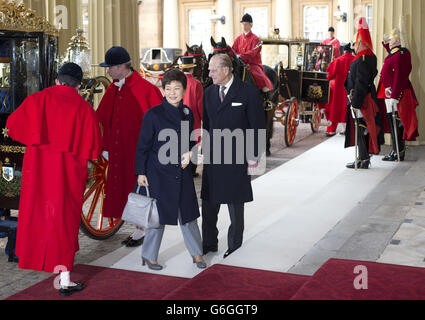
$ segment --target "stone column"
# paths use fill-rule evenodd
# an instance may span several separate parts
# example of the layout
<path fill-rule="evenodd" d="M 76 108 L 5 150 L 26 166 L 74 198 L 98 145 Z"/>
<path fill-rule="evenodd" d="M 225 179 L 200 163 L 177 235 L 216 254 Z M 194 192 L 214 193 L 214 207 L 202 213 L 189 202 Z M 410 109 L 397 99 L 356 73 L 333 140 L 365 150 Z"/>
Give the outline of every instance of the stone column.
<path fill-rule="evenodd" d="M 138 0 L 89 0 L 89 45 L 91 49 L 92 57 L 92 64 L 96 65 L 104 61 L 104 57 L 107 50 L 113 46 L 121 46 L 127 49 L 132 59 L 134 67 L 138 70 L 140 69 L 139 29 L 138 16 Z M 104 74 L 104 69 L 98 68 L 94 68 L 93 72 L 95 75 Z"/>
<path fill-rule="evenodd" d="M 36 15 L 42 17 L 46 17 L 47 15 L 48 0 L 23 0 L 23 3 L 29 8 L 35 11 L 36 11 Z"/>
<path fill-rule="evenodd" d="M 387 55 L 386 51 L 381 44 L 384 34 L 389 34 L 392 29 L 396 27 L 400 27 L 400 16 L 404 17 L 405 30 L 401 31 L 405 33 L 407 39 L 408 47 L 412 55 L 413 70 L 411 76 L 411 80 L 421 107 L 425 105 L 425 62 L 423 56 L 423 52 L 425 52 L 425 1 L 421 0 L 373 0 L 373 25 L 372 36 L 374 43 L 376 53 L 378 57 L 378 65 L 380 70 L 384 59 Z M 419 123 L 419 136 L 417 144 L 425 144 L 425 108 L 418 107 L 417 112 Z"/>
<path fill-rule="evenodd" d="M 217 29 L 216 36 L 218 40 L 216 41 L 221 41 L 221 37 L 224 37 L 226 41 L 229 45 L 232 45 L 235 38 L 233 25 L 234 21 L 233 6 L 233 0 L 217 0 L 217 6 L 216 13 L 220 16 L 225 16 L 225 24 L 222 24 L 220 20 L 217 23 Z M 239 23 L 241 17 L 236 17 Z"/>
<path fill-rule="evenodd" d="M 339 3 L 341 11 L 347 13 L 347 21 L 345 22 L 342 21 L 338 22 L 337 33 L 336 37 L 338 38 L 340 42 L 349 43 L 347 42 L 353 41 L 353 35 L 355 34 L 354 21 L 354 0 L 339 0 Z"/>
<path fill-rule="evenodd" d="M 163 5 L 163 48 L 180 48 L 179 27 L 179 11 L 178 0 L 164 0 Z"/>
<path fill-rule="evenodd" d="M 291 38 L 293 37 L 292 30 L 292 0 L 276 0 L 275 24 L 280 30 L 280 36 L 284 38 Z"/>
<path fill-rule="evenodd" d="M 59 37 L 59 51 L 60 55 L 64 55 L 71 37 L 76 34 L 77 29 L 81 23 L 81 0 L 26 0 L 22 1 L 27 5 L 28 8 L 35 10 L 38 16 L 46 17 L 49 22 L 57 27 L 61 26 Z"/>

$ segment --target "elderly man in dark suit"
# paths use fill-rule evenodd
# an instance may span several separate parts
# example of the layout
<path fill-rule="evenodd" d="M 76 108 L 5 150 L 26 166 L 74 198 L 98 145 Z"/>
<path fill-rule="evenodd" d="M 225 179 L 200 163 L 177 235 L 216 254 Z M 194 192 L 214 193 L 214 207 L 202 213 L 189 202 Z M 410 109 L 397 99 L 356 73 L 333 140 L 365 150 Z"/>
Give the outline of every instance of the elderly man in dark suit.
<path fill-rule="evenodd" d="M 259 91 L 255 86 L 241 81 L 237 76 L 232 74 L 232 62 L 226 54 L 219 54 L 212 57 L 209 67 L 210 75 L 214 84 L 205 90 L 204 94 L 203 109 L 204 119 L 203 123 L 204 135 L 209 134 L 209 139 L 203 138 L 204 165 L 201 198 L 202 198 L 202 218 L 203 248 L 204 254 L 218 251 L 218 230 L 216 226 L 221 204 L 228 204 L 231 222 L 228 232 L 228 249 L 223 258 L 225 258 L 236 250 L 241 247 L 243 241 L 244 221 L 244 204 L 253 201 L 250 172 L 254 168 L 258 166 L 259 160 L 265 151 L 266 140 L 265 135 L 265 116 Z M 251 140 L 249 131 L 254 133 Z M 221 131 L 221 135 L 216 133 Z M 250 155 L 250 150 L 254 152 Z"/>

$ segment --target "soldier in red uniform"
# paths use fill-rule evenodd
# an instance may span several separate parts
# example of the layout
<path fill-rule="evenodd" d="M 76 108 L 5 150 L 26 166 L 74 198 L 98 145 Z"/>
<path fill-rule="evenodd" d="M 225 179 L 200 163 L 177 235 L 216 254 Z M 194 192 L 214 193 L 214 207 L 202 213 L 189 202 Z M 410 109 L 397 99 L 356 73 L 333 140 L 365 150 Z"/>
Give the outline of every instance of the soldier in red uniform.
<path fill-rule="evenodd" d="M 103 130 L 104 154 L 109 160 L 108 178 L 106 182 L 106 189 L 103 210 L 104 217 L 113 218 L 120 218 L 128 198 L 128 194 L 132 192 L 137 180 L 134 170 L 137 144 L 144 114 L 151 108 L 162 103 L 162 95 L 159 89 L 143 78 L 131 66 L 131 57 L 123 47 L 113 47 L 105 54 L 105 61 L 99 66 L 107 68 L 107 72 L 115 81 L 108 87 L 96 113 Z M 145 231 L 138 230 L 123 242 L 128 246 L 138 246 L 142 244 Z"/>
<path fill-rule="evenodd" d="M 409 76 L 412 70 L 411 57 L 409 50 L 401 46 L 400 33 L 399 29 L 394 29 L 389 37 L 383 44 L 389 54 L 385 60 L 381 73 L 379 88 L 378 93 L 378 99 L 385 99 L 386 113 L 391 131 L 392 143 L 392 151 L 382 159 L 385 161 L 398 161 L 396 137 L 397 137 L 400 155 L 400 160 L 404 162 L 405 154 L 405 141 L 415 141 L 418 136 L 418 121 L 416 113 L 416 108 L 418 104 Z M 395 131 L 392 114 L 393 110 L 396 112 L 396 122 L 397 132 Z"/>
<path fill-rule="evenodd" d="M 336 130 L 339 123 L 346 123 L 347 101 L 347 95 L 344 87 L 351 64 L 354 59 L 353 51 L 350 44 L 347 44 L 344 48 L 344 55 L 334 60 L 329 66 L 327 70 L 328 74 L 327 78 L 330 82 L 330 99 L 328 104 L 326 105 L 325 110 L 326 119 L 332 123 L 329 127 L 328 125 L 326 136 L 330 137 L 336 135 Z"/>
<path fill-rule="evenodd" d="M 195 61 L 195 57 L 191 56 L 186 56 L 181 58 L 182 64 L 181 62 L 180 69 L 185 73 L 187 80 L 187 86 L 183 101 L 183 104 L 187 106 L 192 110 L 194 117 L 194 130 L 195 138 L 199 145 L 201 141 L 201 127 L 202 123 L 203 101 L 203 88 L 202 84 L 198 80 L 194 78 L 193 73 L 194 69 L 196 66 Z M 197 166 L 192 162 L 192 172 L 194 177 L 200 176 L 196 172 Z"/>
<path fill-rule="evenodd" d="M 19 258 L 19 268 L 60 274 L 60 296 L 68 296 L 84 289 L 84 284 L 70 282 L 70 273 L 73 269 L 75 253 L 79 250 L 78 237 L 84 193 L 86 188 L 88 160 L 97 159 L 101 151 L 101 135 L 94 110 L 78 93 L 83 74 L 81 68 L 73 63 L 67 63 L 60 68 L 56 82 L 57 85 L 30 95 L 8 119 L 7 125 L 9 137 L 26 145 L 27 149 L 24 157 L 17 237 L 16 254 Z"/>
<path fill-rule="evenodd" d="M 241 22 L 243 26 L 244 33 L 238 37 L 236 39 L 232 47 L 236 54 L 240 56 L 245 63 L 249 65 L 249 69 L 255 81 L 257 87 L 263 92 L 269 92 L 273 90 L 273 85 L 270 80 L 265 73 L 263 67 L 261 56 L 262 45 L 259 39 L 256 35 L 252 33 L 253 21 L 252 16 L 246 13 L 243 17 Z"/>
<path fill-rule="evenodd" d="M 335 37 L 335 29 L 332 27 L 331 26 L 328 30 L 329 34 L 329 38 L 324 40 L 321 44 L 324 45 L 332 45 L 333 47 L 333 55 L 334 59 L 340 57 L 341 55 L 340 51 L 341 47 L 339 40 L 336 38 Z"/>

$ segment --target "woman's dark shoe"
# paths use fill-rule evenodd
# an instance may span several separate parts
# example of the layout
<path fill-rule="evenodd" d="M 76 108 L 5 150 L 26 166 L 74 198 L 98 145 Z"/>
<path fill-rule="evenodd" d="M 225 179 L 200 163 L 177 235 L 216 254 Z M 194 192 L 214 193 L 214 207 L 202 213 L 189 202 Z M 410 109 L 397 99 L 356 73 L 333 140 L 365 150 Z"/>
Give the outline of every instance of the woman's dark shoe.
<path fill-rule="evenodd" d="M 357 162 L 357 168 L 360 169 L 369 169 L 371 165 L 370 160 L 370 159 L 368 160 L 362 160 Z M 350 169 L 355 169 L 355 162 L 354 162 L 346 165 L 347 168 Z"/>
<path fill-rule="evenodd" d="M 83 289 L 84 291 L 85 285 L 82 283 L 75 282 L 76 285 L 75 286 L 65 287 L 61 287 L 61 289 L 59 291 L 60 296 L 64 297 L 68 297 L 72 295 L 73 293 L 82 291 Z"/>
<path fill-rule="evenodd" d="M 163 269 L 163 267 L 157 263 L 153 263 L 149 261 L 149 260 L 142 257 L 142 264 L 144 267 L 147 263 L 149 269 L 156 271 L 159 271 Z"/>
<path fill-rule="evenodd" d="M 207 267 L 207 263 L 206 265 L 205 261 L 201 261 L 197 262 L 194 256 L 193 258 L 193 263 L 197 265 L 196 266 L 200 269 L 206 269 Z"/>
<path fill-rule="evenodd" d="M 336 133 L 326 133 L 326 137 L 332 137 L 336 136 Z"/>
<path fill-rule="evenodd" d="M 142 237 L 142 238 L 138 240 L 134 240 L 132 239 L 127 242 L 126 247 L 138 247 L 142 245 L 144 241 L 144 237 Z"/>

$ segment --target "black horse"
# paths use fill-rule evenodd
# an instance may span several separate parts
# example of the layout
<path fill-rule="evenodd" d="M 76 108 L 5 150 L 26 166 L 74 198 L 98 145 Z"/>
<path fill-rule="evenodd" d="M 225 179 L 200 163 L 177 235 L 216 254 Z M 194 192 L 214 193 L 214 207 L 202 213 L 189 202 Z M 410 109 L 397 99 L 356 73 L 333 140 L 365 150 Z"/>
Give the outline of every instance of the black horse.
<path fill-rule="evenodd" d="M 275 108 L 278 104 L 279 100 L 279 81 L 277 72 L 271 67 L 264 65 L 263 69 L 265 73 L 270 80 L 273 86 L 273 90 L 267 93 L 261 92 L 263 99 L 266 117 L 267 133 L 267 150 L 266 148 L 267 155 L 270 155 L 270 142 L 273 135 L 273 121 Z M 210 61 L 212 56 L 216 54 L 228 54 L 232 61 L 234 73 L 236 75 L 245 82 L 251 83 L 255 85 L 255 81 L 248 67 L 241 58 L 237 56 L 232 47 L 228 46 L 224 38 L 222 36 L 221 42 L 216 42 L 211 36 L 211 44 L 214 52 L 209 55 L 208 61 Z"/>
<path fill-rule="evenodd" d="M 196 66 L 193 73 L 194 77 L 199 80 L 204 88 L 208 87 L 212 83 L 209 77 L 208 60 L 204 51 L 202 42 L 200 46 L 196 45 L 189 46 L 186 44 L 187 50 L 184 55 L 187 56 L 191 56 L 195 58 L 195 62 Z"/>

